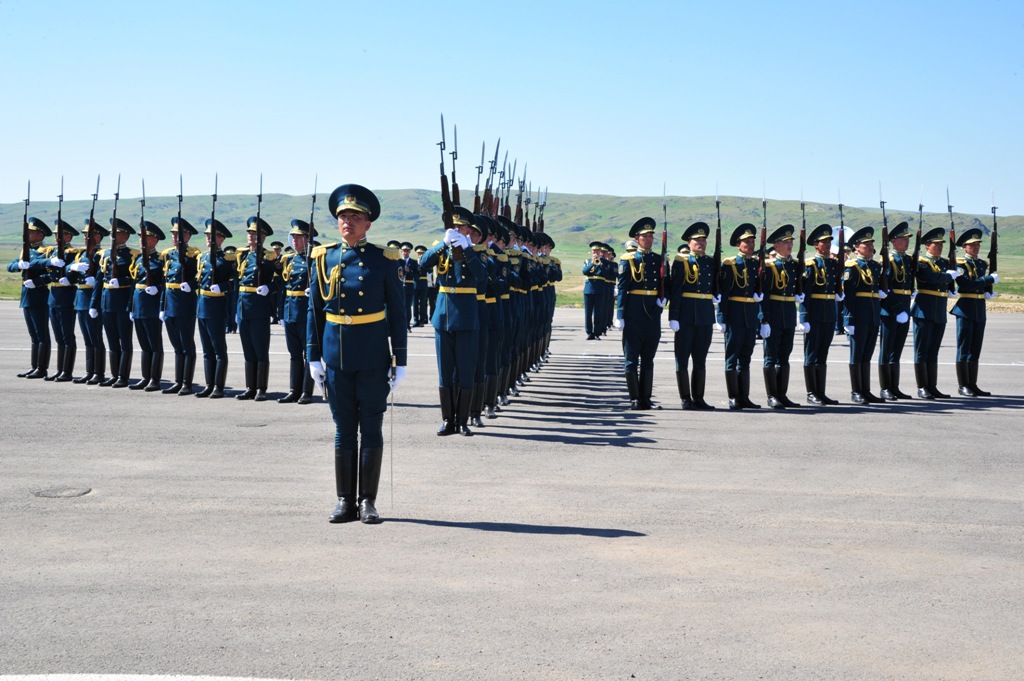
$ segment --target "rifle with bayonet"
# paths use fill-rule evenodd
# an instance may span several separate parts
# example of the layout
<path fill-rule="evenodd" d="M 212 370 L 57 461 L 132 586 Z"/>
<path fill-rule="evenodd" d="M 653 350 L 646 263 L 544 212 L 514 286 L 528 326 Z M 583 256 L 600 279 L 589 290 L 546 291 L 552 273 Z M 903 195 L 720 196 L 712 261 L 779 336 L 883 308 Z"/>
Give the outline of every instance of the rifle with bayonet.
<path fill-rule="evenodd" d="M 110 280 L 118 279 L 118 265 L 117 260 L 119 247 L 116 240 L 117 228 L 117 206 L 119 198 L 120 178 L 120 173 L 118 177 L 117 188 L 114 198 L 113 215 L 111 225 L 110 272 Z"/>
<path fill-rule="evenodd" d="M 485 142 L 482 142 L 480 166 L 477 166 L 478 175 L 474 195 L 473 213 L 480 213 L 481 209 L 480 184 L 480 181 L 484 167 Z"/>
<path fill-rule="evenodd" d="M 881 239 L 882 243 L 880 251 L 882 267 L 880 281 L 880 290 L 889 293 L 889 283 L 888 274 L 890 267 L 889 241 L 887 216 L 885 208 L 886 203 L 882 197 L 881 182 L 879 182 L 880 205 L 883 218 L 883 225 Z"/>
<path fill-rule="evenodd" d="M 179 193 L 177 196 L 178 205 L 177 212 L 177 235 L 178 233 L 177 242 L 178 259 L 181 270 L 181 279 L 182 283 L 186 282 L 186 274 L 185 270 L 187 251 L 187 245 L 185 239 L 186 231 L 181 224 L 183 196 L 183 182 L 182 175 L 179 173 Z"/>
<path fill-rule="evenodd" d="M 62 175 L 61 182 L 61 191 L 58 197 L 58 210 L 56 230 L 57 241 L 56 250 L 56 256 L 59 260 L 64 261 L 65 249 L 64 233 L 62 215 L 62 207 L 64 188 L 64 179 Z"/>
<path fill-rule="evenodd" d="M 217 249 L 215 223 L 216 225 L 215 214 L 216 205 L 218 194 L 218 174 L 215 172 L 215 188 L 212 197 L 212 205 L 211 209 L 209 242 L 208 246 L 209 250 L 209 262 L 211 270 L 210 275 L 210 287 L 217 285 L 216 255 Z M 201 271 L 199 275 L 201 278 Z"/>
<path fill-rule="evenodd" d="M 950 270 L 957 270 L 956 251 L 956 243 L 955 228 L 952 209 L 953 207 L 950 202 L 948 186 L 947 188 L 947 207 L 950 220 L 949 237 L 950 241 L 949 245 L 948 256 L 949 266 Z M 954 278 L 949 282 L 949 293 L 956 293 L 956 283 Z"/>
<path fill-rule="evenodd" d="M 448 179 L 445 171 L 444 158 L 446 146 L 444 121 L 441 113 L 441 121 L 442 139 L 437 144 L 440 150 L 440 176 L 442 200 L 443 222 L 446 230 L 453 228 L 453 204 L 449 189 Z"/>
<path fill-rule="evenodd" d="M 993 218 L 993 224 L 990 239 L 990 248 L 988 254 L 988 265 L 990 274 L 997 272 L 998 237 L 997 216 L 997 208 L 995 204 L 993 190 L 992 199 L 992 205 L 991 210 Z M 986 284 L 985 293 L 993 293 L 993 288 L 991 283 Z"/>
<path fill-rule="evenodd" d="M 255 256 L 256 260 L 255 283 L 257 289 L 262 285 L 262 269 L 264 257 L 262 242 L 260 238 L 261 230 L 261 207 L 263 195 L 262 190 L 263 183 L 262 172 L 260 178 L 260 187 L 258 196 L 258 200 L 256 220 L 256 243 Z"/>
<path fill-rule="evenodd" d="M 548 190 L 545 186 L 542 199 L 539 209 L 539 219 L 534 222 L 538 225 L 537 232 L 544 233 L 544 210 L 546 205 Z"/>
<path fill-rule="evenodd" d="M 30 250 L 31 252 L 28 218 L 28 209 L 30 204 L 31 182 L 29 179 L 26 198 L 24 201 L 22 252 L 20 259 L 26 263 L 30 262 Z M 22 280 L 24 281 L 30 278 L 28 268 L 22 271 Z"/>
<path fill-rule="evenodd" d="M 497 171 L 497 161 L 500 149 L 500 137 L 496 144 L 494 159 L 489 162 L 489 171 L 481 204 L 480 210 L 484 213 L 492 217 L 496 217 L 497 213 L 494 207 L 493 186 L 494 177 Z"/>
<path fill-rule="evenodd" d="M 920 254 L 922 234 L 923 224 L 923 188 L 922 191 L 922 196 L 919 202 L 919 216 L 916 233 L 914 247 L 912 255 L 912 264 L 915 278 L 917 275 L 917 271 Z"/>
<path fill-rule="evenodd" d="M 86 274 L 86 278 L 95 277 L 98 264 L 95 258 L 95 245 L 93 237 L 93 231 L 97 226 L 94 219 L 95 207 L 98 197 L 100 178 L 99 173 L 97 179 L 96 190 L 92 195 L 92 202 L 90 210 L 88 228 L 88 233 L 86 241 L 86 254 L 88 261 L 88 268 Z"/>
<path fill-rule="evenodd" d="M 840 225 L 837 258 L 838 275 L 836 279 L 835 290 L 834 292 L 837 297 L 844 295 L 843 274 L 845 267 L 845 237 L 844 206 L 841 201 L 841 197 L 838 205 L 840 217 Z"/>
<path fill-rule="evenodd" d="M 523 224 L 529 229 L 529 218 L 528 213 L 524 224 L 523 205 L 523 194 L 525 181 L 521 179 L 517 181 L 518 192 L 517 190 L 517 203 L 514 220 L 518 224 Z"/>
<path fill-rule="evenodd" d="M 143 178 L 142 183 L 142 197 L 140 201 L 140 210 L 141 214 L 140 221 L 140 236 L 142 255 L 142 261 L 146 277 L 145 282 L 147 287 L 151 285 L 150 256 L 148 242 L 148 233 L 144 216 L 145 200 L 145 186 Z"/>
<path fill-rule="evenodd" d="M 459 188 L 456 177 L 456 169 L 455 164 L 457 157 L 457 124 L 454 128 L 454 134 L 453 151 L 449 153 L 452 157 L 452 172 L 451 176 L 452 180 L 452 201 L 454 205 L 461 205 Z"/>
<path fill-rule="evenodd" d="M 758 262 L 756 288 L 756 292 L 759 296 L 763 296 L 763 282 L 762 278 L 764 272 L 766 253 L 767 227 L 767 218 L 766 197 L 763 196 L 762 203 L 763 216 L 762 225 L 760 236 L 760 245 L 758 255 Z"/>
<path fill-rule="evenodd" d="M 716 207 L 717 221 L 715 239 L 715 244 L 713 254 L 712 283 L 712 296 L 717 298 L 720 294 L 720 284 L 719 279 L 721 268 L 721 257 L 722 251 L 721 244 L 722 240 L 721 227 L 721 218 L 720 207 L 721 203 L 716 186 L 716 197 L 715 201 Z"/>
<path fill-rule="evenodd" d="M 532 201 L 532 181 L 527 187 L 524 212 L 525 216 L 526 225 L 529 230 L 531 228 L 530 209 L 530 205 Z M 536 228 L 536 220 L 534 219 L 532 223 L 534 228 Z"/>
<path fill-rule="evenodd" d="M 799 242 L 799 248 L 796 259 L 798 264 L 796 271 L 795 291 L 796 295 L 803 295 L 804 287 L 804 273 L 806 253 L 806 223 L 805 202 L 801 199 L 801 211 L 802 221 Z"/>
<path fill-rule="evenodd" d="M 663 182 L 663 223 L 661 251 L 661 260 L 659 270 L 658 299 L 665 300 L 665 291 L 666 275 L 667 271 L 666 262 L 668 235 L 667 228 L 667 201 L 666 184 Z"/>

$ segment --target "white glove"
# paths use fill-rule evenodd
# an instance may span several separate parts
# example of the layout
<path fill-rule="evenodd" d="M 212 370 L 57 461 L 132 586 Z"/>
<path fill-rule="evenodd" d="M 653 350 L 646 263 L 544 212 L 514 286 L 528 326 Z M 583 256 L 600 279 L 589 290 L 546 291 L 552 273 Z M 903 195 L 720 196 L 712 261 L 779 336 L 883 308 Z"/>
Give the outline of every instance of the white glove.
<path fill-rule="evenodd" d="M 451 228 L 445 231 L 443 238 L 443 243 L 447 245 L 452 245 L 456 238 L 461 236 L 457 229 Z"/>
<path fill-rule="evenodd" d="M 129 312 L 129 320 L 133 322 L 135 318 L 133 313 L 131 312 Z"/>
<path fill-rule="evenodd" d="M 180 286 L 180 290 L 186 293 L 192 292 L 191 291 L 191 286 L 186 282 L 182 282 Z"/>
<path fill-rule="evenodd" d="M 394 393 L 406 375 L 406 371 L 407 367 L 403 366 L 396 366 L 394 375 L 388 378 L 388 383 L 390 387 L 390 392 Z"/>
<path fill-rule="evenodd" d="M 18 266 L 19 270 L 25 270 L 29 269 L 30 265 L 31 264 L 27 261 L 21 260 L 18 261 Z"/>
<path fill-rule="evenodd" d="M 664 308 L 667 304 L 667 302 L 668 302 L 666 298 L 656 298 L 656 303 L 660 308 Z"/>
<path fill-rule="evenodd" d="M 951 298 L 957 298 L 959 295 L 958 291 L 953 291 L 949 292 L 948 297 Z"/>
<path fill-rule="evenodd" d="M 845 300 L 845 293 L 839 293 L 837 294 L 836 295 L 836 299 L 839 303 Z"/>
<path fill-rule="evenodd" d="M 145 289 L 145 293 L 151 296 L 155 296 L 159 293 L 159 289 L 154 286 L 147 286 Z"/>
<path fill-rule="evenodd" d="M 310 292 L 310 288 L 306 288 L 304 291 L 306 297 L 308 297 L 311 295 Z"/>
<path fill-rule="evenodd" d="M 915 301 L 918 294 L 917 290 L 914 290 L 911 294 L 911 303 L 913 304 Z"/>
<path fill-rule="evenodd" d="M 89 263 L 80 261 L 75 263 L 74 263 L 68 267 L 69 271 L 80 273 L 84 273 L 88 271 Z"/>
<path fill-rule="evenodd" d="M 57 282 L 63 286 L 69 286 L 70 282 L 68 278 L 66 277 L 61 277 Z"/>
<path fill-rule="evenodd" d="M 309 371 L 311 376 L 317 385 L 318 389 L 322 392 L 326 373 L 322 361 L 311 361 L 309 364 Z"/>
<path fill-rule="evenodd" d="M 262 285 L 256 288 L 256 294 L 264 297 L 269 295 L 269 287 L 266 285 Z"/>
<path fill-rule="evenodd" d="M 900 324 L 906 324 L 909 320 L 909 316 L 907 312 L 903 311 L 896 316 L 896 321 Z"/>
<path fill-rule="evenodd" d="M 210 286 L 210 291 L 215 294 L 219 294 L 223 292 L 218 284 L 214 284 Z"/>
<path fill-rule="evenodd" d="M 716 327 L 719 332 L 724 333 L 726 332 L 726 325 L 727 324 L 719 322 L 721 323 L 716 323 Z"/>
<path fill-rule="evenodd" d="M 532 256 L 532 251 L 530 250 L 528 246 L 523 246 L 522 249 L 522 251 L 528 254 L 531 254 Z"/>
<path fill-rule="evenodd" d="M 457 245 L 461 246 L 464 250 L 468 250 L 472 248 L 472 241 L 468 236 L 460 234 L 461 242 Z"/>
<path fill-rule="evenodd" d="M 795 295 L 795 302 L 799 304 L 804 302 L 805 298 L 805 294 L 801 293 Z"/>
<path fill-rule="evenodd" d="M 809 322 L 802 322 L 801 325 L 802 332 L 806 334 L 810 332 L 811 326 Z"/>
<path fill-rule="evenodd" d="M 165 321 L 165 313 L 164 311 L 160 311 L 159 314 L 159 318 L 161 322 Z"/>
<path fill-rule="evenodd" d="M 986 300 L 991 300 L 995 298 L 997 295 L 993 292 L 985 292 L 984 295 Z"/>
<path fill-rule="evenodd" d="M 676 320 L 671 320 L 670 319 L 669 324 L 670 329 L 674 332 L 678 332 L 680 329 L 680 325 L 678 321 Z"/>
<path fill-rule="evenodd" d="M 35 282 L 31 279 L 25 279 L 23 282 L 23 286 L 26 288 L 30 289 L 34 289 L 36 287 Z"/>
<path fill-rule="evenodd" d="M 950 278 L 954 280 L 960 276 L 960 274 L 959 270 L 955 269 L 950 269 L 945 272 L 945 274 L 949 276 Z"/>
<path fill-rule="evenodd" d="M 625 322 L 624 324 L 624 319 L 622 319 L 616 318 L 613 323 L 614 327 L 619 330 L 624 330 Z"/>
<path fill-rule="evenodd" d="M 760 328 L 760 334 L 762 338 L 766 339 L 770 337 L 771 333 L 771 328 L 769 323 L 763 323 Z"/>
<path fill-rule="evenodd" d="M 883 300 L 887 298 L 888 294 L 883 290 L 880 289 L 878 292 L 879 298 Z"/>
<path fill-rule="evenodd" d="M 93 319 L 97 318 L 99 315 L 99 311 L 95 308 L 90 308 L 88 311 L 89 317 Z"/>
<path fill-rule="evenodd" d="M 720 295 L 716 295 L 712 297 L 712 303 L 716 305 L 720 304 L 721 300 L 721 296 Z"/>
<path fill-rule="evenodd" d="M 59 258 L 55 256 L 49 260 L 51 266 L 58 268 L 63 268 L 66 264 L 64 260 Z"/>
<path fill-rule="evenodd" d="M 95 277 L 89 276 L 87 276 L 85 280 L 85 284 L 88 286 L 95 286 L 96 282 L 96 281 Z"/>
<path fill-rule="evenodd" d="M 754 293 L 753 298 L 754 302 L 762 302 L 764 297 L 763 294 L 759 293 Z"/>
<path fill-rule="evenodd" d="M 845 332 L 850 336 L 854 335 L 855 331 L 855 326 L 853 325 L 847 325 L 843 327 Z"/>
<path fill-rule="evenodd" d="M 108 282 L 109 286 L 115 288 L 119 287 L 119 282 L 117 278 L 113 278 Z"/>
<path fill-rule="evenodd" d="M 995 272 L 993 272 L 989 275 L 991 276 L 993 280 L 993 284 L 997 284 L 999 280 L 999 275 Z"/>

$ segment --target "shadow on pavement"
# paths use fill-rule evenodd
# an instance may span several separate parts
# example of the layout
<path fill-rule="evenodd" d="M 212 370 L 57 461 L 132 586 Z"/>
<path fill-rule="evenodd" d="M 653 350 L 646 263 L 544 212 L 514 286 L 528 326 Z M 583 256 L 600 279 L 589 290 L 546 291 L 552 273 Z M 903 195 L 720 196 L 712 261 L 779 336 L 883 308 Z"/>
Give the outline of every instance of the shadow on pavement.
<path fill-rule="evenodd" d="M 385 518 L 384 522 L 397 522 L 419 524 L 440 527 L 445 527 L 486 531 L 546 535 L 576 535 L 605 538 L 634 537 L 648 536 L 642 533 L 629 530 L 537 525 L 514 523 L 488 522 L 460 522 L 407 518 Z"/>

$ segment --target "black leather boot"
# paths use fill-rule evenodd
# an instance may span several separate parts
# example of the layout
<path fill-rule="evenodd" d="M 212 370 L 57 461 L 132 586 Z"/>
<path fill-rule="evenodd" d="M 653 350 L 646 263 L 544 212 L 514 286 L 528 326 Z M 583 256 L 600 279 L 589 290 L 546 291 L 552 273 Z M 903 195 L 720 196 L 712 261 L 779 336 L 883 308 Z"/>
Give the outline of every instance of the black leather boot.
<path fill-rule="evenodd" d="M 484 424 L 481 418 L 486 388 L 486 382 L 477 382 L 474 386 L 470 409 L 470 424 L 474 427 L 483 428 Z"/>
<path fill-rule="evenodd" d="M 355 521 L 358 517 L 357 512 L 355 495 L 358 460 L 355 451 L 335 447 L 335 466 L 336 490 L 339 501 L 334 511 L 329 518 L 329 523 L 343 523 Z"/>
<path fill-rule="evenodd" d="M 256 394 L 256 381 L 257 363 L 246 361 L 244 367 L 246 390 L 240 394 L 236 395 L 236 399 L 241 400 L 251 400 L 255 398 Z"/>
<path fill-rule="evenodd" d="M 39 344 L 38 359 L 35 369 L 30 373 L 25 376 L 25 378 L 32 379 L 45 379 L 47 375 L 51 353 L 51 346 L 48 342 Z"/>
<path fill-rule="evenodd" d="M 738 372 L 737 384 L 738 392 L 738 397 L 744 409 L 760 409 L 761 405 L 752 402 L 749 397 L 750 385 L 750 370 L 743 372 Z"/>
<path fill-rule="evenodd" d="M 790 378 L 790 365 L 777 367 L 777 399 L 787 408 L 800 408 L 801 406 L 787 397 L 788 389 Z"/>
<path fill-rule="evenodd" d="M 900 363 L 893 363 L 889 365 L 890 369 L 890 391 L 897 399 L 912 399 L 912 396 L 901 391 L 899 386 L 900 382 Z"/>
<path fill-rule="evenodd" d="M 691 373 L 691 391 L 693 406 L 694 409 L 704 411 L 710 411 L 716 408 L 709 404 L 704 400 L 706 379 L 706 370 L 694 368 Z"/>
<path fill-rule="evenodd" d="M 928 383 L 928 379 L 927 366 L 922 363 L 915 363 L 914 367 L 917 390 L 917 394 L 919 398 L 927 400 L 934 400 L 935 398 L 930 391 Z"/>
<path fill-rule="evenodd" d="M 84 349 L 85 363 L 85 374 L 79 378 L 73 379 L 73 383 L 78 384 L 85 384 L 93 376 L 95 369 L 95 361 L 96 353 L 93 347 L 86 346 Z"/>
<path fill-rule="evenodd" d="M 804 365 L 803 369 L 804 373 L 807 402 L 812 405 L 821 406 L 825 403 L 819 398 L 816 380 L 816 365 Z"/>
<path fill-rule="evenodd" d="M 955 365 L 958 387 L 957 391 L 959 395 L 967 397 L 974 397 L 978 396 L 972 390 L 970 385 L 969 370 L 966 362 L 956 362 Z"/>
<path fill-rule="evenodd" d="M 309 363 L 303 362 L 301 367 L 302 375 L 302 391 L 296 403 L 300 405 L 306 405 L 313 402 L 313 395 L 314 381 L 309 371 Z"/>
<path fill-rule="evenodd" d="M 983 397 L 987 397 L 992 395 L 991 392 L 980 389 L 977 384 L 979 369 L 979 361 L 975 360 L 967 362 L 969 377 L 969 385 L 976 396 Z"/>
<path fill-rule="evenodd" d="M 64 360 L 65 356 L 66 346 L 62 344 L 57 344 L 57 347 L 55 372 L 44 377 L 44 381 L 51 382 L 56 380 L 58 376 L 60 376 L 63 371 Z"/>
<path fill-rule="evenodd" d="M 686 369 L 677 371 L 676 370 L 677 387 L 681 401 L 681 406 L 683 410 L 691 410 L 696 409 L 691 392 L 690 378 Z"/>
<path fill-rule="evenodd" d="M 777 367 L 773 366 L 765 366 L 763 369 L 763 374 L 766 391 L 768 405 L 771 409 L 778 410 L 783 410 L 787 407 L 777 398 Z"/>
<path fill-rule="evenodd" d="M 738 372 L 734 371 L 725 371 L 725 379 L 727 390 L 729 410 L 741 410 L 744 408 L 742 402 L 739 398 L 738 376 Z"/>
<path fill-rule="evenodd" d="M 661 406 L 653 401 L 652 397 L 653 387 L 653 368 L 646 367 L 640 370 L 639 381 L 639 404 L 641 409 L 646 410 L 660 410 Z"/>
<path fill-rule="evenodd" d="M 27 370 L 17 374 L 17 377 L 26 378 L 36 370 L 38 366 L 38 358 L 41 345 L 40 343 L 32 343 L 30 351 L 30 366 Z"/>
<path fill-rule="evenodd" d="M 630 409 L 635 410 L 640 409 L 639 398 L 639 383 L 637 373 L 634 371 L 626 371 L 625 376 L 630 403 Z"/>
<path fill-rule="evenodd" d="M 210 397 L 214 391 L 215 385 L 215 379 L 217 363 L 215 358 L 204 356 L 203 360 L 204 366 L 204 373 L 205 385 L 204 389 L 194 394 L 198 398 L 203 398 Z"/>
<path fill-rule="evenodd" d="M 895 401 L 899 398 L 891 391 L 891 369 L 888 363 L 878 364 L 878 372 L 880 392 L 880 398 L 886 401 Z"/>
<path fill-rule="evenodd" d="M 454 396 L 456 429 L 458 433 L 464 436 L 472 436 L 473 433 L 468 426 L 468 417 L 471 404 L 471 391 L 466 391 L 459 388 L 455 388 L 455 398 Z"/>
<path fill-rule="evenodd" d="M 187 396 L 193 394 L 193 383 L 196 361 L 196 355 L 183 355 L 182 381 L 180 390 L 176 393 L 180 396 Z"/>
<path fill-rule="evenodd" d="M 145 392 L 155 392 L 160 391 L 163 365 L 164 361 L 164 352 L 153 352 L 149 384 L 145 388 Z"/>
<path fill-rule="evenodd" d="M 296 402 L 299 398 L 301 394 L 302 378 L 302 373 L 304 365 L 303 360 L 290 360 L 289 383 L 289 392 L 277 401 L 282 404 Z"/>
<path fill-rule="evenodd" d="M 857 404 L 863 405 L 869 403 L 862 393 L 862 383 L 861 368 L 860 364 L 850 364 L 851 396 L 851 401 Z"/>
<path fill-rule="evenodd" d="M 256 383 L 256 393 L 253 399 L 257 402 L 262 402 L 268 400 L 267 393 L 269 374 L 269 362 L 260 362 L 257 364 Z"/>
<path fill-rule="evenodd" d="M 941 398 L 943 399 L 950 398 L 950 395 L 940 392 L 937 388 L 937 377 L 938 367 L 937 363 L 929 363 L 927 366 L 928 384 L 929 392 L 936 398 Z"/>
<path fill-rule="evenodd" d="M 831 398 L 826 395 L 825 388 L 827 381 L 827 365 L 816 365 L 815 368 L 816 376 L 817 394 L 821 401 L 825 405 L 838 405 L 839 401 Z"/>
<path fill-rule="evenodd" d="M 94 365 L 93 372 L 86 383 L 89 385 L 101 385 L 106 381 L 105 373 L 107 353 L 103 347 L 97 347 L 93 349 Z"/>
<path fill-rule="evenodd" d="M 120 365 L 121 352 L 111 351 L 109 353 L 109 363 L 111 371 L 111 376 L 108 378 L 103 380 L 98 384 L 102 387 L 111 387 L 117 382 Z"/>
<path fill-rule="evenodd" d="M 141 390 L 146 388 L 150 382 L 152 365 L 152 353 L 145 351 L 141 351 L 141 367 L 142 378 L 136 383 L 128 386 L 130 390 Z"/>
<path fill-rule="evenodd" d="M 56 382 L 68 382 L 73 380 L 73 374 L 76 357 L 77 347 L 75 346 L 66 346 L 62 372 L 55 378 Z"/>
<path fill-rule="evenodd" d="M 495 374 L 487 377 L 485 393 L 485 414 L 486 418 L 491 419 L 497 418 L 497 392 L 498 378 Z"/>
<path fill-rule="evenodd" d="M 439 387 L 439 392 L 440 406 L 442 414 L 442 423 L 437 432 L 437 436 L 447 436 L 455 433 L 457 429 L 454 414 L 454 388 L 448 387 Z"/>
<path fill-rule="evenodd" d="M 383 448 L 363 448 L 360 453 L 359 488 L 359 520 L 365 524 L 376 524 L 382 522 L 374 504 L 377 494 L 383 455 Z"/>
<path fill-rule="evenodd" d="M 228 358 L 225 356 L 223 360 L 217 360 L 216 362 L 214 391 L 209 395 L 210 399 L 217 399 L 225 397 L 225 392 L 226 378 L 228 370 Z"/>
<path fill-rule="evenodd" d="M 860 363 L 862 394 L 869 404 L 880 404 L 885 403 L 885 400 L 873 394 L 870 389 L 871 367 L 871 361 Z"/>
<path fill-rule="evenodd" d="M 181 390 L 183 383 L 184 361 L 184 355 L 181 353 L 174 353 L 174 383 L 170 386 L 162 390 L 162 394 L 178 394 Z"/>
<path fill-rule="evenodd" d="M 110 387 L 117 388 L 127 387 L 130 382 L 130 376 L 133 353 L 130 349 L 129 351 L 120 353 L 120 358 L 118 370 L 118 380 Z"/>

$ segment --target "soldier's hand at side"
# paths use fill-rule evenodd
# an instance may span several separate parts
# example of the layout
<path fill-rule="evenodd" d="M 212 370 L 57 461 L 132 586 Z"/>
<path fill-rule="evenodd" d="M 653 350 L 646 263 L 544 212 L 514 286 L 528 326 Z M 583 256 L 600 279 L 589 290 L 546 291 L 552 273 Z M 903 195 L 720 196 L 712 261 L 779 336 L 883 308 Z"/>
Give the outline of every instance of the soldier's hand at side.
<path fill-rule="evenodd" d="M 887 298 L 888 296 L 887 292 L 883 290 L 880 289 L 878 292 L 879 298 L 883 300 Z"/>
<path fill-rule="evenodd" d="M 93 319 L 97 318 L 99 315 L 99 311 L 95 308 L 90 308 L 88 311 L 89 317 Z"/>
<path fill-rule="evenodd" d="M 726 324 L 720 322 L 715 324 L 715 326 L 719 332 L 724 333 L 726 332 Z"/>
<path fill-rule="evenodd" d="M 985 292 L 984 295 L 986 300 L 991 300 L 995 298 L 996 296 L 995 292 Z"/>
<path fill-rule="evenodd" d="M 129 312 L 129 317 L 130 321 L 134 321 L 135 318 L 133 313 L 131 312 Z"/>
<path fill-rule="evenodd" d="M 669 324 L 670 329 L 674 332 L 678 332 L 680 329 L 680 325 L 678 321 L 676 320 L 671 320 L 670 319 Z"/>
<path fill-rule="evenodd" d="M 955 269 L 950 269 L 945 272 L 945 274 L 949 276 L 950 278 L 954 280 L 960 276 L 960 274 L 959 270 Z"/>
<path fill-rule="evenodd" d="M 994 284 L 998 284 L 999 278 L 998 274 L 996 272 L 992 272 L 990 275 L 992 279 L 992 283 Z"/>
<path fill-rule="evenodd" d="M 836 300 L 839 302 L 843 302 L 845 299 L 845 293 L 839 293 L 837 294 L 836 295 Z"/>
<path fill-rule="evenodd" d="M 55 256 L 49 260 L 51 266 L 58 268 L 63 268 L 66 264 L 64 260 L 60 258 Z"/>
<path fill-rule="evenodd" d="M 896 316 L 896 321 L 900 324 L 906 324 L 909 320 L 909 316 L 907 312 L 903 311 Z"/>
<path fill-rule="evenodd" d="M 213 284 L 210 288 L 210 291 L 215 294 L 219 294 L 222 293 L 221 287 L 217 284 Z"/>
<path fill-rule="evenodd" d="M 666 307 L 667 303 L 668 302 L 666 298 L 657 298 L 656 300 L 656 304 L 661 308 L 662 308 Z"/>
<path fill-rule="evenodd" d="M 262 285 L 257 287 L 256 291 L 257 295 L 264 296 L 269 295 L 269 287 L 266 285 Z"/>
<path fill-rule="evenodd" d="M 801 325 L 802 332 L 806 334 L 810 332 L 811 326 L 812 325 L 808 322 L 803 322 Z"/>
<path fill-rule="evenodd" d="M 69 271 L 81 273 L 84 273 L 88 271 L 89 265 L 87 262 L 78 262 L 74 263 L 68 267 Z"/>
<path fill-rule="evenodd" d="M 393 393 L 397 390 L 400 384 L 406 375 L 407 367 L 403 366 L 396 366 L 394 375 L 388 378 L 388 383 L 390 387 L 390 392 Z"/>
<path fill-rule="evenodd" d="M 712 295 L 712 300 L 713 304 L 717 305 L 720 304 L 721 300 L 721 296 L 719 295 L 714 295 L 713 297 Z"/>
<path fill-rule="evenodd" d="M 69 286 L 70 284 L 70 280 L 66 277 L 61 277 L 57 282 L 63 286 Z"/>
<path fill-rule="evenodd" d="M 318 389 L 323 390 L 323 385 L 326 375 L 322 361 L 311 361 L 309 364 L 309 371 L 311 376 L 317 385 Z"/>
<path fill-rule="evenodd" d="M 35 282 L 31 279 L 26 279 L 23 283 L 24 288 L 33 289 L 36 287 Z"/>
<path fill-rule="evenodd" d="M 180 286 L 180 290 L 186 293 L 192 292 L 191 291 L 191 286 L 186 282 L 182 282 Z"/>
<path fill-rule="evenodd" d="M 118 288 L 119 286 L 119 282 L 117 278 L 111 278 L 109 282 L 109 286 L 113 288 Z"/>
<path fill-rule="evenodd" d="M 760 328 L 760 334 L 762 338 L 766 339 L 770 337 L 771 333 L 771 326 L 767 323 L 763 323 Z"/>
<path fill-rule="evenodd" d="M 759 303 L 763 301 L 763 297 L 764 297 L 762 293 L 754 293 L 753 298 L 754 301 Z"/>
<path fill-rule="evenodd" d="M 159 289 L 154 286 L 148 286 L 145 288 L 145 292 L 147 295 L 154 296 L 159 293 Z"/>
<path fill-rule="evenodd" d="M 30 268 L 30 264 L 28 261 L 20 260 L 18 262 L 18 266 L 19 270 L 26 270 Z"/>
<path fill-rule="evenodd" d="M 853 336 L 855 333 L 855 326 L 853 325 L 844 325 L 844 330 L 848 335 Z"/>
<path fill-rule="evenodd" d="M 85 278 L 85 284 L 88 286 L 95 286 L 96 282 L 96 281 L 95 277 L 89 276 Z"/>
<path fill-rule="evenodd" d="M 613 323 L 614 327 L 619 330 L 624 330 L 625 323 L 623 319 L 616 318 Z"/>
<path fill-rule="evenodd" d="M 158 316 L 159 316 L 160 321 L 165 321 L 165 311 L 160 311 Z"/>
<path fill-rule="evenodd" d="M 795 302 L 799 304 L 803 303 L 805 299 L 805 294 L 801 293 L 795 295 Z"/>

